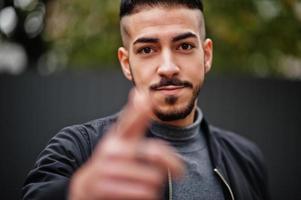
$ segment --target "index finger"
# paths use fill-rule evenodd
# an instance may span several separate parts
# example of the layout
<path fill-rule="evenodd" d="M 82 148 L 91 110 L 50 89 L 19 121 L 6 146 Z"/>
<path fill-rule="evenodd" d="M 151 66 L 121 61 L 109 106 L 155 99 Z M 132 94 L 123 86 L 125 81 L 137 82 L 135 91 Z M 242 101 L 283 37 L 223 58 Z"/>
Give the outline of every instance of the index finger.
<path fill-rule="evenodd" d="M 115 128 L 115 135 L 124 138 L 128 140 L 138 140 L 142 138 L 147 127 L 151 116 L 152 106 L 152 104 L 148 95 L 147 94 L 137 90 L 138 89 L 135 89 L 130 92 L 129 99 L 127 104 L 121 113 L 116 124 Z"/>

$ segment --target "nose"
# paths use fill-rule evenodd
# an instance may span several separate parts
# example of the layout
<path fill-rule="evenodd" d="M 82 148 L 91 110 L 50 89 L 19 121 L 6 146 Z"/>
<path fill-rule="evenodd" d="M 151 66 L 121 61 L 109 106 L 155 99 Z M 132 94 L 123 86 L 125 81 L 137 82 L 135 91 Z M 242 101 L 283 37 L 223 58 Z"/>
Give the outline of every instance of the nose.
<path fill-rule="evenodd" d="M 179 75 L 178 74 L 180 70 L 178 66 L 177 66 L 173 57 L 172 58 L 172 53 L 170 51 L 166 50 L 167 51 L 162 51 L 162 56 L 160 66 L 158 68 L 158 74 L 167 78 L 171 78 L 177 75 Z"/>

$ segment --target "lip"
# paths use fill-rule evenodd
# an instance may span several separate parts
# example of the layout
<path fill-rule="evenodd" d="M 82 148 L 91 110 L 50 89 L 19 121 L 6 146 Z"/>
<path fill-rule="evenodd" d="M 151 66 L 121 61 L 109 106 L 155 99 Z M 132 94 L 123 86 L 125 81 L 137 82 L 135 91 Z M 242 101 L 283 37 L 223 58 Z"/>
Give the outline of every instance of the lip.
<path fill-rule="evenodd" d="M 156 90 L 160 90 L 158 91 L 163 90 L 169 90 L 167 91 L 174 90 L 182 89 L 185 87 L 183 86 L 175 86 L 171 85 L 169 86 L 165 86 L 157 88 Z"/>
<path fill-rule="evenodd" d="M 174 95 L 178 94 L 181 90 L 185 88 L 184 86 L 176 86 L 170 85 L 172 86 L 165 86 L 157 88 L 158 89 L 154 90 L 164 94 L 165 95 Z"/>

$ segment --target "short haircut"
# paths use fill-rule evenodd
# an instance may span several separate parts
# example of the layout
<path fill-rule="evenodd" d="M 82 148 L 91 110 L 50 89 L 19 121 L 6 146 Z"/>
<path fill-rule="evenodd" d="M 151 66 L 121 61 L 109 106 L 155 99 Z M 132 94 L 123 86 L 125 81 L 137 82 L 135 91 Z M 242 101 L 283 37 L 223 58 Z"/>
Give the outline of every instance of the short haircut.
<path fill-rule="evenodd" d="M 206 34 L 205 23 L 203 12 L 204 9 L 202 0 L 121 0 L 120 7 L 120 12 L 119 14 L 120 18 L 120 22 L 122 18 L 139 12 L 145 8 L 146 7 L 167 7 L 165 8 L 181 6 L 190 9 L 195 9 L 199 10 L 201 15 L 200 22 L 200 33 L 201 39 L 205 39 L 206 38 Z M 121 24 L 121 31 L 122 41 L 125 47 L 127 44 L 125 41 L 125 37 L 129 35 L 126 27 Z"/>
<path fill-rule="evenodd" d="M 203 11 L 203 5 L 202 0 L 121 0 L 120 9 L 120 19 L 125 16 L 135 13 L 137 7 L 144 6 L 159 6 L 157 5 L 164 6 L 175 6 L 179 5 L 184 6 L 191 9 L 199 9 L 202 13 Z"/>

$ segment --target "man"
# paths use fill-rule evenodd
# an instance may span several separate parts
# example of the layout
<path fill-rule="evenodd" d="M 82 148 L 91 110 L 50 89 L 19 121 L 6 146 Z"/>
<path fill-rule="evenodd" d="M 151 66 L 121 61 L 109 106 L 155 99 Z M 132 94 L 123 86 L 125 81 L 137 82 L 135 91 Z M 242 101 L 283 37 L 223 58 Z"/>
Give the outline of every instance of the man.
<path fill-rule="evenodd" d="M 205 24 L 203 14 L 203 3 L 199 0 L 122 0 L 120 8 L 120 23 L 123 46 L 118 51 L 118 56 L 124 75 L 134 83 L 135 89 L 131 92 L 128 103 L 118 115 L 96 120 L 85 124 L 68 127 L 59 132 L 49 143 L 39 156 L 34 169 L 30 172 L 23 188 L 23 199 L 69 199 L 73 200 L 90 199 L 213 199 L 237 199 L 241 200 L 262 199 L 268 199 L 266 174 L 261 153 L 254 144 L 235 134 L 210 126 L 205 120 L 201 111 L 197 106 L 198 93 L 204 81 L 205 75 L 211 69 L 213 42 L 205 37 Z"/>

